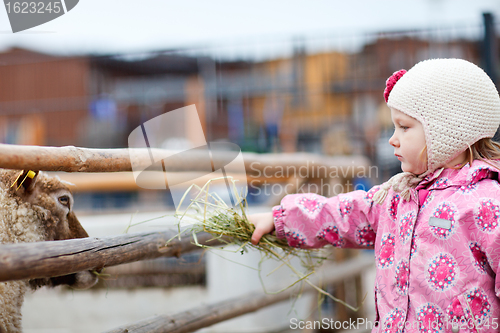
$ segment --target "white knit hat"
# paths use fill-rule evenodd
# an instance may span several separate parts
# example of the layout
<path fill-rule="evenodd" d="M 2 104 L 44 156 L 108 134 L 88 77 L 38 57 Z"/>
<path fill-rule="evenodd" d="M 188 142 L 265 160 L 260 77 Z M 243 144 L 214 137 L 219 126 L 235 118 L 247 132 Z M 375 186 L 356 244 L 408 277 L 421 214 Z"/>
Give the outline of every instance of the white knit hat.
<path fill-rule="evenodd" d="M 442 167 L 480 139 L 493 137 L 500 124 L 500 98 L 495 86 L 487 74 L 479 67 L 467 61 L 459 59 L 433 59 L 420 62 L 407 72 L 401 71 L 388 79 L 386 91 L 388 106 L 404 113 L 416 119 L 422 123 L 426 139 L 428 167 L 425 173 L 417 176 L 409 173 L 404 173 L 394 176 L 388 183 L 389 187 L 396 185 L 394 189 L 402 191 L 409 187 L 415 187 L 423 177 Z M 409 193 L 405 190 L 405 196 L 409 198 Z"/>

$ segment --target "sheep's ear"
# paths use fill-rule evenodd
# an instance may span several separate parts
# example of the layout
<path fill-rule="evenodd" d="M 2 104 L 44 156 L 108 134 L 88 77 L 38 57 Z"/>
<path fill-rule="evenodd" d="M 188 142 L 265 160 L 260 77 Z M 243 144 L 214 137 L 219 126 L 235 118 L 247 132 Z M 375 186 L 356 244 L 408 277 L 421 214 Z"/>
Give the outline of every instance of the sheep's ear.
<path fill-rule="evenodd" d="M 14 186 L 16 191 L 22 187 L 24 188 L 25 192 L 31 191 L 34 187 L 36 183 L 37 178 L 39 171 L 25 170 L 23 170 L 21 174 L 20 174 L 12 185 L 13 188 Z"/>

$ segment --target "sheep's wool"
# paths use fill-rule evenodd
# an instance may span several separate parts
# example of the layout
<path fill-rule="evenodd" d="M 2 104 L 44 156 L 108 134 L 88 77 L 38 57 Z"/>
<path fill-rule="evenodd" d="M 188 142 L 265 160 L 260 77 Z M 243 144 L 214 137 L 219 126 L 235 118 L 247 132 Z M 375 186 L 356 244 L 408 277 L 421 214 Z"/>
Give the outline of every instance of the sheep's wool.
<path fill-rule="evenodd" d="M 427 148 L 428 166 L 427 174 L 443 166 L 464 151 L 471 145 L 483 138 L 493 137 L 500 124 L 500 98 L 495 86 L 487 74 L 479 67 L 467 61 L 459 59 L 434 59 L 419 62 L 399 79 L 390 93 L 387 105 L 416 119 L 422 123 L 425 132 Z"/>

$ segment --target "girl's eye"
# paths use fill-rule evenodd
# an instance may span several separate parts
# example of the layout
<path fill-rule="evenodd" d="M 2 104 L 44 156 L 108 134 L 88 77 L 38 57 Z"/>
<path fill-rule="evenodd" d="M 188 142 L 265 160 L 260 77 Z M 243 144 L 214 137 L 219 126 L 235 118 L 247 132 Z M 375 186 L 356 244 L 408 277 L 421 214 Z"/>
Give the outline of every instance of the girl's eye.
<path fill-rule="evenodd" d="M 60 197 L 59 196 L 58 201 L 63 205 L 69 207 L 70 200 L 68 196 L 66 195 L 64 195 Z"/>

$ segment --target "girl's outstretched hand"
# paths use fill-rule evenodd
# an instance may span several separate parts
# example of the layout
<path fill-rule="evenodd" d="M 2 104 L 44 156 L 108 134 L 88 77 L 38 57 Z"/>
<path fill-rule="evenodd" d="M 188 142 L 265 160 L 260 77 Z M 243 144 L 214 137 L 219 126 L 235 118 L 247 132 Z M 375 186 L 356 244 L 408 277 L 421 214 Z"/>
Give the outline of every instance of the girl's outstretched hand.
<path fill-rule="evenodd" d="M 250 223 L 254 224 L 256 228 L 253 233 L 251 239 L 252 244 L 257 245 L 262 237 L 264 235 L 270 233 L 275 229 L 273 216 L 271 211 L 270 212 L 262 213 L 252 214 L 247 216 Z"/>

